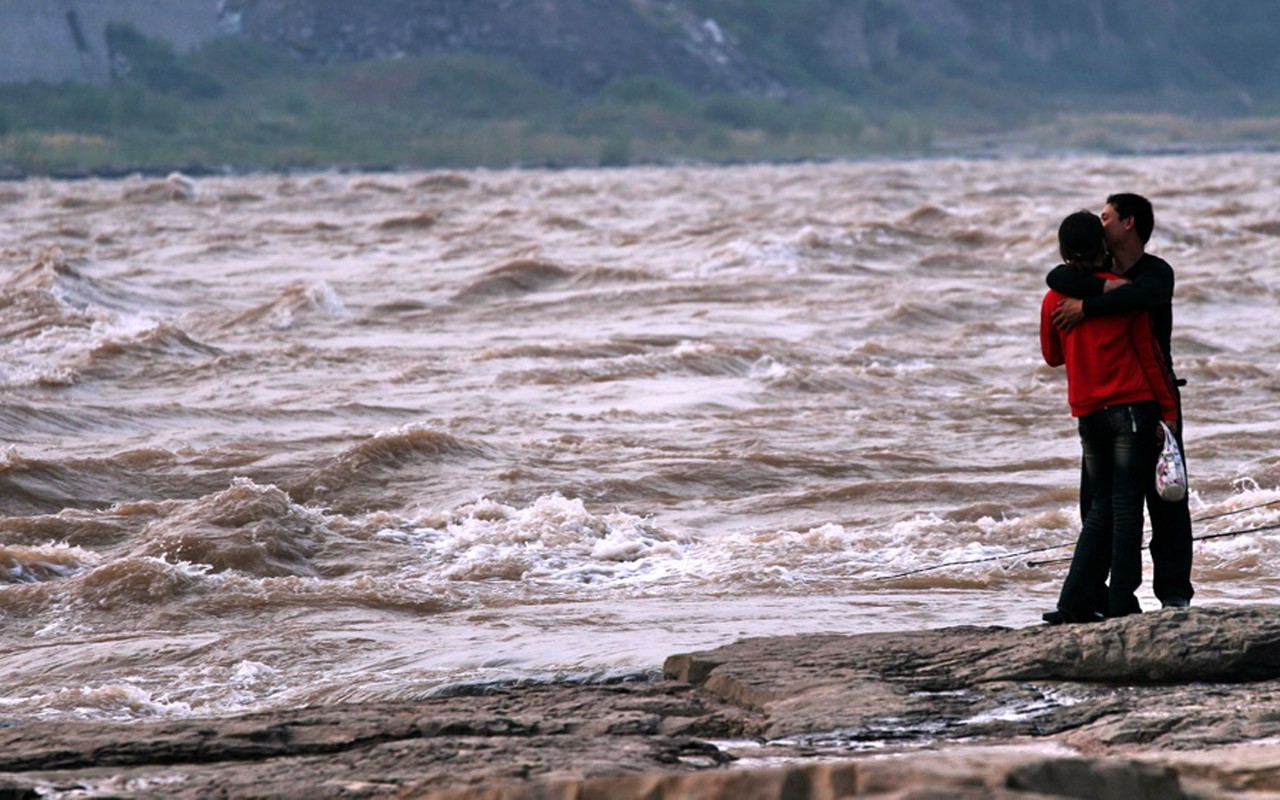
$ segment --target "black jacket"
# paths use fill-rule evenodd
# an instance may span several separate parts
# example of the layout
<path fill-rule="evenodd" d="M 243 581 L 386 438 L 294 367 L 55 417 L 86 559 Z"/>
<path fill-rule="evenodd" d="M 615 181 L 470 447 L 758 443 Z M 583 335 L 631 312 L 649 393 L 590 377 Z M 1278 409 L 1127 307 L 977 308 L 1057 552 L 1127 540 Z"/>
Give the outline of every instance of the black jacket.
<path fill-rule="evenodd" d="M 1056 266 L 1045 279 L 1049 287 L 1063 294 L 1083 300 L 1083 311 L 1086 318 L 1126 313 L 1141 310 L 1150 311 L 1153 332 L 1163 354 L 1169 374 L 1173 376 L 1171 349 L 1172 305 L 1175 277 L 1172 267 L 1164 259 L 1145 253 L 1123 276 L 1132 283 L 1104 293 L 1104 279 L 1091 274 L 1083 273 L 1065 265 Z"/>

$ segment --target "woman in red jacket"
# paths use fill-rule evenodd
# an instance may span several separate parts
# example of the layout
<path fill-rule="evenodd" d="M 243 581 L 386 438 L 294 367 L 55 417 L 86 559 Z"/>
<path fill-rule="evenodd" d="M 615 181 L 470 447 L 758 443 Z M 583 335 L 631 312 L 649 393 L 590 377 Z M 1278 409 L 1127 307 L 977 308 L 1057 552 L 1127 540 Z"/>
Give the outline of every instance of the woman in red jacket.
<path fill-rule="evenodd" d="M 1155 466 L 1161 439 L 1160 420 L 1176 426 L 1177 408 L 1160 349 L 1153 334 L 1148 312 L 1089 318 L 1065 334 L 1052 323 L 1052 311 L 1064 296 L 1050 289 L 1042 302 L 1040 335 L 1043 357 L 1050 366 L 1066 365 L 1071 415 L 1077 418 L 1086 471 L 1094 499 L 1083 524 L 1055 612 L 1043 615 L 1049 623 L 1089 621 L 1141 612 L 1135 593 L 1140 584 L 1144 494 Z M 1068 266 L 1107 277 L 1104 234 L 1101 219 L 1086 210 L 1069 215 L 1058 228 L 1061 257 Z"/>

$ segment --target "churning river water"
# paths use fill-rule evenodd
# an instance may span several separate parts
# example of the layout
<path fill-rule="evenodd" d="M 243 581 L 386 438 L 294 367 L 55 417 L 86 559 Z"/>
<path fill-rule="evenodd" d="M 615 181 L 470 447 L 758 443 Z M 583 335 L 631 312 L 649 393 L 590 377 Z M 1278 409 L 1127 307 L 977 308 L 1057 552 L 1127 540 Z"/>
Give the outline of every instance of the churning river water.
<path fill-rule="evenodd" d="M 1108 192 L 1137 191 L 1154 199 L 1158 227 L 1150 248 L 1176 267 L 1174 359 L 1183 378 L 1196 536 L 1197 604 L 1275 602 L 1280 579 L 1280 344 L 1280 155 L 1228 154 L 1178 157 L 885 161 L 812 165 L 304 175 L 0 184 L 0 718 L 204 716 L 341 701 L 413 699 L 461 683 L 655 671 L 667 655 L 757 635 L 815 631 L 858 632 L 968 624 L 1033 625 L 1054 602 L 1076 532 L 1079 449 L 1061 372 L 1041 363 L 1037 315 L 1062 216 L 1081 207 L 1099 211 Z M 1139 599 L 1156 609 L 1147 580 Z"/>

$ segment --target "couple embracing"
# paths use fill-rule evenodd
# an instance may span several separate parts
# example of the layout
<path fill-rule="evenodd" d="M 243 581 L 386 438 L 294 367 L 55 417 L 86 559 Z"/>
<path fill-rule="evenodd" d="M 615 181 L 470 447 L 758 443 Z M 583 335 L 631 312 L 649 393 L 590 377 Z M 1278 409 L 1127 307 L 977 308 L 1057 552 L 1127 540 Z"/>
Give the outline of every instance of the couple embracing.
<path fill-rule="evenodd" d="M 1077 418 L 1083 454 L 1080 495 L 1082 527 L 1056 609 L 1043 615 L 1050 624 L 1092 621 L 1141 612 L 1135 593 L 1142 580 L 1143 502 L 1152 522 L 1153 591 L 1164 607 L 1186 607 L 1191 601 L 1192 530 L 1187 497 L 1174 502 L 1161 499 L 1153 478 L 1166 424 L 1182 445 L 1182 420 L 1179 387 L 1185 383 L 1174 376 L 1170 351 L 1174 273 L 1168 262 L 1144 251 L 1155 224 L 1151 202 L 1137 194 L 1110 195 L 1100 217 L 1084 210 L 1067 216 L 1058 230 L 1062 264 L 1051 271 L 1041 311 L 1041 347 L 1049 366 L 1066 365 L 1070 411 Z"/>

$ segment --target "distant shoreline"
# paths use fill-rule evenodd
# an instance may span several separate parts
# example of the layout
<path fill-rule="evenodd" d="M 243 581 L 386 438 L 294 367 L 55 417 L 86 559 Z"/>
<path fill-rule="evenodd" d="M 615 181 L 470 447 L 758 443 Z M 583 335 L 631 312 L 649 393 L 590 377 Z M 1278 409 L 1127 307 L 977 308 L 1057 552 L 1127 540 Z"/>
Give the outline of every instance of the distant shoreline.
<path fill-rule="evenodd" d="M 0 161 L 0 183 L 17 183 L 33 179 L 60 181 L 99 180 L 122 180 L 136 177 L 161 179 L 176 172 L 194 178 L 252 176 L 256 175 L 381 174 L 429 172 L 511 171 L 564 171 L 590 169 L 665 168 L 729 168 L 749 166 L 771 166 L 953 159 L 982 160 L 1076 158 L 1169 157 L 1237 154 L 1268 154 L 1280 152 L 1280 142 L 1218 142 L 1210 144 L 1157 145 L 1118 150 L 1096 150 L 1066 147 L 1039 147 L 1032 145 L 1003 145 L 994 141 L 972 140 L 921 152 L 834 155 L 826 157 L 770 158 L 719 161 L 715 160 L 676 158 L 658 159 L 615 165 L 546 162 L 514 163 L 507 165 L 358 164 L 340 163 L 291 167 L 273 167 L 257 165 L 167 164 L 107 165 L 96 167 L 27 172 L 18 165 Z"/>

